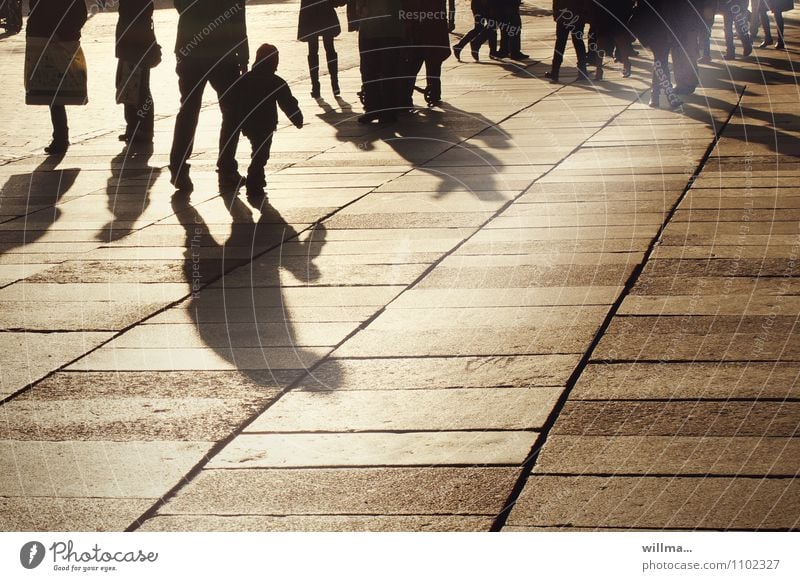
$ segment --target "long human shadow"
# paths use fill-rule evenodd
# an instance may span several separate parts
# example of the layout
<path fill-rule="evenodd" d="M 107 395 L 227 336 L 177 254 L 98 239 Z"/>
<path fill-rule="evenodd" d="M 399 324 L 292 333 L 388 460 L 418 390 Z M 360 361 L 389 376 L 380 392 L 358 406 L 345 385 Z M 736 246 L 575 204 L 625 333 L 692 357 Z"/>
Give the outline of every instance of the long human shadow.
<path fill-rule="evenodd" d="M 77 168 L 57 169 L 65 156 L 48 156 L 31 172 L 11 175 L 0 189 L 0 214 L 14 216 L 0 226 L 0 253 L 6 253 L 14 249 L 32 244 L 40 240 L 60 218 L 62 213 L 58 205 L 64 196 L 74 185 L 81 170 Z"/>
<path fill-rule="evenodd" d="M 223 199 L 231 217 L 230 233 L 224 243 L 218 243 L 202 215 L 182 197 L 173 197 L 173 209 L 185 231 L 184 276 L 193 291 L 186 307 L 192 323 L 202 342 L 244 376 L 259 385 L 286 387 L 303 376 L 320 358 L 313 348 L 331 347 L 323 344 L 315 345 L 298 335 L 293 310 L 293 297 L 287 300 L 287 287 L 281 279 L 281 271 L 288 271 L 301 286 L 311 285 L 320 278 L 320 273 L 315 261 L 325 243 L 325 228 L 317 224 L 306 238 L 301 238 L 293 226 L 285 221 L 279 212 L 264 200 L 259 204 L 260 216 L 256 222 L 253 217 L 253 211 L 235 195 L 224 195 Z"/>
<path fill-rule="evenodd" d="M 134 224 L 149 206 L 151 192 L 163 168 L 147 165 L 153 154 L 152 144 L 141 147 L 125 147 L 111 160 L 109 177 L 106 186 L 107 206 L 112 218 L 96 235 L 97 239 L 106 242 L 112 242 L 120 239 L 132 232 Z"/>
<path fill-rule="evenodd" d="M 467 191 L 483 201 L 498 201 L 504 198 L 496 192 L 503 189 L 497 181 L 497 169 L 508 165 L 486 148 L 509 150 L 514 147 L 512 136 L 496 127 L 496 123 L 479 113 L 467 112 L 449 103 L 442 103 L 441 108 L 416 108 L 412 114 L 401 115 L 397 123 L 385 125 L 359 125 L 356 120 L 360 113 L 353 110 L 352 105 L 339 99 L 337 108 L 321 100 L 323 111 L 318 117 L 336 129 L 336 140 L 343 143 L 351 143 L 361 150 L 366 152 L 374 150 L 377 142 L 382 141 L 415 170 L 424 172 L 437 179 L 437 186 L 432 192 L 438 199 L 453 193 Z M 459 175 L 459 167 L 476 166 L 485 166 L 488 170 L 482 175 L 483 181 L 479 190 L 472 189 L 469 184 L 472 175 Z M 451 155 L 460 149 L 467 149 L 475 155 L 465 154 L 468 160 L 458 159 L 435 166 L 429 164 L 441 156 Z"/>

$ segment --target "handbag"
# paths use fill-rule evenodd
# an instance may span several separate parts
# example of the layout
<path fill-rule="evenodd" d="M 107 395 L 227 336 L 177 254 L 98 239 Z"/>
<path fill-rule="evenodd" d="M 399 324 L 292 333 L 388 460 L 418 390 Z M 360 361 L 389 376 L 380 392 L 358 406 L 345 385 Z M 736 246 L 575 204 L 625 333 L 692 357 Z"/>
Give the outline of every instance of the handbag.
<path fill-rule="evenodd" d="M 142 97 L 145 80 L 145 70 L 142 66 L 138 66 L 125 60 L 120 60 L 118 64 L 116 78 L 116 102 L 119 104 L 139 105 L 142 101 Z"/>
<path fill-rule="evenodd" d="M 25 77 L 26 105 L 84 105 L 88 102 L 86 61 L 79 41 L 66 41 L 43 37 L 26 37 Z"/>

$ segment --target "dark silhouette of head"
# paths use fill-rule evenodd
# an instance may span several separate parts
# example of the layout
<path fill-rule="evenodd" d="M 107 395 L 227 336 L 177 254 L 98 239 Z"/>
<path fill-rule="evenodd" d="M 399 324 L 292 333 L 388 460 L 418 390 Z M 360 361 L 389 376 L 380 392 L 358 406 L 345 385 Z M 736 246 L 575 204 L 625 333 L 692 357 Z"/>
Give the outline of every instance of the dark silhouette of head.
<path fill-rule="evenodd" d="M 254 65 L 258 67 L 261 70 L 265 70 L 270 72 L 274 72 L 277 70 L 279 62 L 279 50 L 273 45 L 265 43 L 258 48 L 256 52 L 256 59 Z"/>

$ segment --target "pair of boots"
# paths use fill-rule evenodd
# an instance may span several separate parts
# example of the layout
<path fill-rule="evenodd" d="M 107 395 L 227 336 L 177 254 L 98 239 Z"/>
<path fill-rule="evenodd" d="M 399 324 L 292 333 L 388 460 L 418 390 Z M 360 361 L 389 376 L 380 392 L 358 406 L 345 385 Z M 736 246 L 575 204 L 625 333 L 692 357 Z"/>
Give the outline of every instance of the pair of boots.
<path fill-rule="evenodd" d="M 308 55 L 308 62 L 312 86 L 311 97 L 316 99 L 321 97 L 321 93 L 319 75 L 319 55 Z M 332 89 L 334 96 L 340 96 L 340 90 L 338 76 L 338 55 L 334 53 L 329 56 L 327 63 L 330 77 Z"/>

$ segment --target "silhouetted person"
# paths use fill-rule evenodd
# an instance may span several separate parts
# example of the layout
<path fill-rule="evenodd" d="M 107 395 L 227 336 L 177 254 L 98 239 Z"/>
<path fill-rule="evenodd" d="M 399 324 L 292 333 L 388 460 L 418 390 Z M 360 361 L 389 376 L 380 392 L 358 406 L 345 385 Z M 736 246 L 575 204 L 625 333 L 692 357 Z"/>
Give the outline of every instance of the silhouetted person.
<path fill-rule="evenodd" d="M 471 5 L 471 9 L 473 14 L 474 24 L 473 28 L 464 35 L 453 47 L 453 53 L 459 61 L 463 49 L 470 43 L 472 57 L 475 61 L 479 61 L 479 49 L 483 42 L 488 40 L 490 44 L 490 58 L 497 58 L 497 25 L 495 12 L 493 10 L 492 0 L 472 0 Z"/>
<path fill-rule="evenodd" d="M 191 155 L 206 82 L 210 83 L 218 95 L 222 118 L 217 166 L 220 187 L 239 186 L 241 178 L 235 156 L 239 137 L 239 111 L 234 86 L 247 68 L 249 56 L 245 17 L 245 2 L 241 0 L 173 0 L 179 13 L 178 30 L 175 50 L 181 103 L 176 119 L 170 162 L 171 183 L 179 190 L 190 191 L 193 187 L 189 174 L 188 160 Z"/>
<path fill-rule="evenodd" d="M 265 194 L 265 167 L 269 158 L 274 133 L 278 124 L 277 106 L 279 106 L 297 128 L 303 128 L 303 117 L 297 102 L 286 82 L 276 74 L 279 61 L 279 52 L 273 45 L 263 44 L 257 51 L 253 68 L 243 76 L 240 82 L 244 110 L 242 126 L 242 132 L 250 141 L 252 150 L 251 160 L 246 179 L 247 194 L 249 198 L 263 198 Z"/>
<path fill-rule="evenodd" d="M 322 39 L 326 55 L 327 65 L 334 97 L 340 95 L 340 90 L 338 78 L 338 56 L 335 49 L 335 39 L 341 32 L 341 28 L 335 8 L 346 4 L 346 0 L 301 0 L 301 4 L 298 23 L 298 40 L 308 43 L 308 63 L 312 86 L 311 93 L 312 98 L 320 98 L 319 65 L 319 40 Z"/>
<path fill-rule="evenodd" d="M 719 5 L 723 15 L 723 22 L 726 47 L 725 59 L 732 60 L 736 57 L 735 53 L 734 30 L 735 29 L 743 48 L 743 56 L 746 57 L 752 53 L 752 44 L 749 33 L 749 18 L 747 8 L 748 0 L 720 0 Z"/>
<path fill-rule="evenodd" d="M 653 55 L 653 68 L 651 82 L 651 96 L 649 105 L 654 108 L 660 107 L 660 97 L 663 92 L 667 98 L 672 109 L 682 105 L 673 89 L 671 72 L 669 62 L 669 55 L 674 39 L 673 33 L 679 22 L 675 14 L 674 0 L 638 0 L 634 10 L 634 16 L 631 22 L 636 27 L 634 31 L 642 45 L 650 49 Z"/>
<path fill-rule="evenodd" d="M 751 27 L 755 32 L 759 19 L 764 31 L 764 40 L 759 46 L 759 48 L 766 48 L 772 45 L 773 39 L 770 28 L 769 16 L 767 12 L 768 8 L 773 14 L 776 23 L 777 41 L 775 45 L 776 50 L 785 48 L 784 33 L 785 25 L 783 15 L 784 11 L 792 10 L 794 4 L 793 0 L 759 0 L 753 8 L 753 17 L 751 21 Z"/>
<path fill-rule="evenodd" d="M 121 141 L 144 144 L 152 143 L 154 130 L 154 104 L 150 88 L 150 69 L 161 62 L 161 50 L 154 33 L 153 18 L 154 5 L 152 0 L 119 0 L 115 55 L 119 60 L 116 77 L 117 93 L 117 100 L 124 105 L 124 113 L 126 124 L 126 132 L 118 137 Z"/>
<path fill-rule="evenodd" d="M 431 106 L 441 103 L 441 84 L 442 64 L 451 54 L 449 43 L 446 0 L 404 0 L 403 6 L 406 13 L 417 14 L 429 13 L 437 17 L 406 21 L 406 36 L 410 45 L 408 49 L 408 61 L 409 69 L 406 93 L 409 102 L 413 93 L 416 78 L 424 63 L 426 75 L 426 87 L 423 92 L 427 104 Z"/>
<path fill-rule="evenodd" d="M 498 58 L 510 58 L 513 60 L 524 60 L 530 57 L 521 51 L 521 42 L 522 22 L 520 12 L 521 0 L 492 0 L 497 6 L 497 15 L 501 36 L 500 47 L 498 53 Z"/>
<path fill-rule="evenodd" d="M 563 60 L 566 47 L 567 39 L 571 38 L 574 49 L 576 53 L 579 73 L 578 80 L 583 80 L 587 78 L 587 50 L 584 41 L 584 30 L 589 11 L 588 3 L 584 0 L 553 0 L 553 17 L 556 23 L 556 36 L 551 71 L 545 75 L 553 83 L 559 82 L 560 70 Z"/>
<path fill-rule="evenodd" d="M 359 123 L 371 123 L 375 121 L 386 123 L 396 121 L 398 108 L 402 100 L 402 84 L 399 79 L 404 59 L 404 23 L 400 20 L 401 0 L 354 0 L 354 16 L 358 23 L 360 63 L 365 114 L 358 118 Z"/>
<path fill-rule="evenodd" d="M 83 0 L 31 0 L 26 30 L 28 41 L 27 50 L 31 50 L 31 38 L 45 39 L 50 50 L 58 49 L 71 52 L 74 59 L 80 52 L 81 30 L 88 17 L 86 6 Z M 69 130 L 64 100 L 71 100 L 59 86 L 50 102 L 50 113 L 53 129 L 52 142 L 45 148 L 45 152 L 51 155 L 60 155 L 67 151 L 69 144 Z M 69 63 L 66 58 L 63 64 L 66 68 L 60 71 L 62 82 L 68 74 Z M 32 70 L 25 72 L 29 79 L 35 70 L 36 62 L 32 62 Z M 65 42 L 59 48 L 53 44 L 58 41 Z M 85 94 L 81 100 L 85 103 Z"/>
<path fill-rule="evenodd" d="M 591 7 L 590 21 L 594 32 L 594 44 L 595 63 L 597 67 L 595 79 L 600 81 L 604 75 L 604 55 L 614 53 L 617 60 L 623 64 L 623 77 L 631 76 L 630 49 L 630 35 L 627 29 L 627 23 L 630 18 L 633 4 L 632 0 L 595 0 Z"/>

